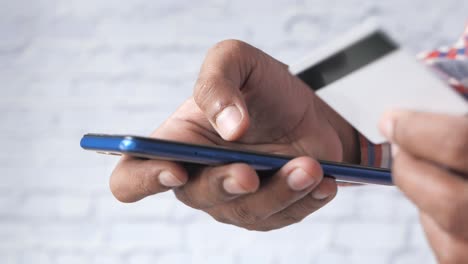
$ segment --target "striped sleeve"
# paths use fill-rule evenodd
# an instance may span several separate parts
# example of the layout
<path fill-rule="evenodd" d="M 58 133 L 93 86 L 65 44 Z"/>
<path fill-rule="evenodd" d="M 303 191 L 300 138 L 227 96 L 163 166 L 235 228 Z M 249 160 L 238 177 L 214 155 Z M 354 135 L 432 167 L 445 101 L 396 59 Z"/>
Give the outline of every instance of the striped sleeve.
<path fill-rule="evenodd" d="M 359 137 L 360 144 L 361 160 L 361 165 L 365 166 L 385 168 L 391 168 L 391 155 L 390 144 L 386 143 L 377 145 L 370 142 L 367 138 L 360 134 Z"/>

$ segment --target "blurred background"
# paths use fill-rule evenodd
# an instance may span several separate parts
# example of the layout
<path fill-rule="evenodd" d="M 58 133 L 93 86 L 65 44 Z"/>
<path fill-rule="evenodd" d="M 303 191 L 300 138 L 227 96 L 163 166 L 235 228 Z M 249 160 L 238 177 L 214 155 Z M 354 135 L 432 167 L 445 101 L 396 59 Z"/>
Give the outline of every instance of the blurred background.
<path fill-rule="evenodd" d="M 394 188 L 369 186 L 340 189 L 337 198 L 325 208 L 296 225 L 268 233 L 252 232 L 218 223 L 205 214 L 188 208 L 177 202 L 171 193 L 148 198 L 134 204 L 121 204 L 113 198 L 108 188 L 108 179 L 117 158 L 83 151 L 79 146 L 81 135 L 88 132 L 126 133 L 147 135 L 172 113 L 183 100 L 190 96 L 199 67 L 208 48 L 220 40 L 233 37 L 249 42 L 289 65 L 299 60 L 315 48 L 340 35 L 368 17 L 377 17 L 400 43 L 413 53 L 452 43 L 458 38 L 468 17 L 468 1 L 462 0 L 403 0 L 383 1 L 361 0 L 278 0 L 274 1 L 218 0 L 144 0 L 124 1 L 44 0 L 16 1 L 0 0 L 0 131 L 2 148 L 0 155 L 0 263 L 101 263 L 139 263 L 379 263 L 394 264 L 435 262 L 420 227 L 416 209 Z"/>

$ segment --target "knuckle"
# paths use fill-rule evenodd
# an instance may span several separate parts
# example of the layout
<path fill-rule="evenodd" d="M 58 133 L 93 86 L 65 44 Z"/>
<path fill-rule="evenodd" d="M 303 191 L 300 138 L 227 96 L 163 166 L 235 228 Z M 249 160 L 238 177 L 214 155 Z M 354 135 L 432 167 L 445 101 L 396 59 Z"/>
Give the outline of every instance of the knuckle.
<path fill-rule="evenodd" d="M 291 224 L 299 223 L 300 222 L 305 218 L 306 214 L 297 214 L 285 212 L 284 210 L 280 212 L 280 213 L 283 219 L 283 221 L 287 223 L 288 225 Z"/>
<path fill-rule="evenodd" d="M 446 140 L 447 150 L 447 159 L 454 161 L 460 161 L 460 166 L 464 165 L 467 166 L 468 152 L 468 124 L 464 123 L 460 123 L 458 128 L 452 129 L 450 130 L 452 134 L 448 136 Z"/>
<path fill-rule="evenodd" d="M 144 196 L 147 196 L 152 195 L 161 191 L 161 187 L 158 176 L 160 172 L 160 170 L 155 167 L 150 169 L 149 168 L 141 171 L 141 175 L 137 175 L 136 172 L 133 172 L 132 178 L 137 180 L 137 184 L 139 189 Z"/>
<path fill-rule="evenodd" d="M 219 85 L 216 85 L 215 81 L 209 78 L 199 77 L 199 78 L 196 85 L 194 89 L 194 93 L 193 97 L 197 105 L 204 110 L 208 107 L 213 100 L 213 96 L 218 86 Z"/>
<path fill-rule="evenodd" d="M 220 214 L 212 213 L 208 211 L 207 212 L 208 214 L 214 218 L 212 219 L 214 219 L 218 222 L 226 224 L 234 224 L 230 219 L 223 214 Z"/>
<path fill-rule="evenodd" d="M 228 82 L 233 86 L 233 82 L 229 80 L 226 76 L 219 78 L 218 73 L 213 72 L 209 74 L 211 75 L 200 76 L 195 86 L 194 91 L 193 98 L 195 102 L 201 109 L 204 112 L 213 118 L 216 114 L 220 112 L 223 108 L 231 104 L 232 97 L 223 96 L 225 91 L 223 90 L 225 86 L 224 84 Z"/>
<path fill-rule="evenodd" d="M 244 48 L 248 45 L 244 42 L 236 39 L 225 39 L 215 44 L 208 52 L 208 53 L 221 51 L 226 52 L 226 51 L 239 50 Z"/>
<path fill-rule="evenodd" d="M 244 226 L 253 225 L 258 222 L 262 220 L 262 218 L 254 213 L 245 203 L 240 203 L 232 207 L 232 213 L 234 221 L 240 226 Z"/>
<path fill-rule="evenodd" d="M 224 188 L 223 185 L 223 181 L 226 177 L 219 175 L 215 175 L 217 176 L 208 177 L 206 178 L 208 182 L 207 184 L 211 194 L 210 200 L 213 205 L 217 205 L 218 204 L 227 202 L 239 196 L 237 195 L 228 193 Z"/>
<path fill-rule="evenodd" d="M 221 205 L 236 196 L 231 195 L 224 191 L 222 187 L 222 181 L 223 177 L 200 173 L 202 174 L 191 182 L 183 186 L 174 189 L 174 192 L 177 198 L 184 203 L 189 206 L 196 209 L 203 210 L 211 208 L 217 205 L 223 206 Z"/>
<path fill-rule="evenodd" d="M 468 139 L 460 136 L 459 135 L 455 135 L 447 139 L 446 143 L 447 145 L 447 149 L 448 151 L 446 152 L 448 156 L 447 158 L 453 160 L 462 160 L 466 155 L 467 157 L 468 147 Z"/>
<path fill-rule="evenodd" d="M 457 225 L 457 222 L 453 216 L 453 211 L 452 209 L 448 209 L 446 214 L 442 217 L 441 222 L 440 224 L 442 225 L 444 230 L 445 230 L 449 233 L 456 233 L 459 228 Z"/>
<path fill-rule="evenodd" d="M 451 202 L 446 202 L 445 213 L 441 215 L 440 224 L 448 233 L 453 234 L 459 234 L 464 231 L 465 225 L 464 227 L 466 221 L 463 217 L 463 211 L 467 209 L 467 204 L 463 202 L 455 200 L 457 198 L 452 198 L 452 200 L 447 200 Z"/>
<path fill-rule="evenodd" d="M 203 206 L 196 202 L 193 192 L 188 190 L 189 188 L 188 188 L 184 186 L 177 188 L 173 189 L 175 195 L 177 199 L 186 205 L 192 208 L 200 210 L 203 209 Z"/>
<path fill-rule="evenodd" d="M 317 200 L 314 196 L 314 191 L 316 190 L 313 190 L 304 197 L 302 201 L 295 203 L 296 211 L 301 213 L 308 212 L 312 212 L 319 209 L 320 208 L 326 203 L 330 200 L 333 199 L 336 194 L 336 193 L 322 200 Z"/>

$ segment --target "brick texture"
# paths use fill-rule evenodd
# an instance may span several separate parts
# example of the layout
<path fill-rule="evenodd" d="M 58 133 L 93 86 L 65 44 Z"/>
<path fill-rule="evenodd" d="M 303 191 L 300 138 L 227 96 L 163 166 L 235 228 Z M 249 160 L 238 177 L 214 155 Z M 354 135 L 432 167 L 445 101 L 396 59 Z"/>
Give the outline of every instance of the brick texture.
<path fill-rule="evenodd" d="M 242 39 L 257 46 L 286 63 L 293 63 L 310 51 L 368 17 L 377 17 L 403 46 L 414 52 L 453 42 L 462 29 L 468 8 L 468 1 L 462 0 L 402 0 L 384 1 L 362 0 L 339 1 L 299 0 L 252 1 L 206 0 L 195 1 L 147 0 L 125 1 L 58 0 L 16 1 L 0 0 L 0 90 L 0 133 L 3 149 L 0 154 L 0 262 L 9 264 L 38 263 L 253 263 L 427 263 L 435 262 L 419 224 L 415 208 L 394 188 L 372 187 L 355 187 L 340 190 L 337 198 L 328 206 L 296 225 L 268 233 L 250 232 L 216 222 L 205 214 L 191 209 L 176 201 L 171 193 L 145 199 L 137 204 L 121 204 L 113 199 L 108 188 L 108 177 L 117 159 L 83 152 L 78 145 L 81 134 L 89 132 L 148 134 L 155 128 L 189 96 L 206 50 L 215 43 L 226 38 Z"/>

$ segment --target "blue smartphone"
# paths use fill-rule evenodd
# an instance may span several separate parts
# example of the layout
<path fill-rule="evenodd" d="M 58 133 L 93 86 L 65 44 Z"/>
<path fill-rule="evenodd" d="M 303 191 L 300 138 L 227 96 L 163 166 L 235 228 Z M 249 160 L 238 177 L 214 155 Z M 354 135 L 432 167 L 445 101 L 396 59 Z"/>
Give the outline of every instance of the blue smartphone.
<path fill-rule="evenodd" d="M 141 158 L 167 160 L 188 163 L 212 166 L 238 162 L 248 164 L 258 171 L 274 171 L 279 169 L 294 157 L 241 150 L 230 149 L 224 147 L 199 145 L 153 138 L 124 135 L 86 134 L 81 140 L 80 144 L 83 149 L 94 151 L 104 154 L 115 155 L 128 155 Z M 362 166 L 351 164 L 319 160 L 320 163 L 326 176 L 335 178 L 339 182 L 344 182 L 385 185 L 393 185 L 390 170 L 386 169 Z"/>

